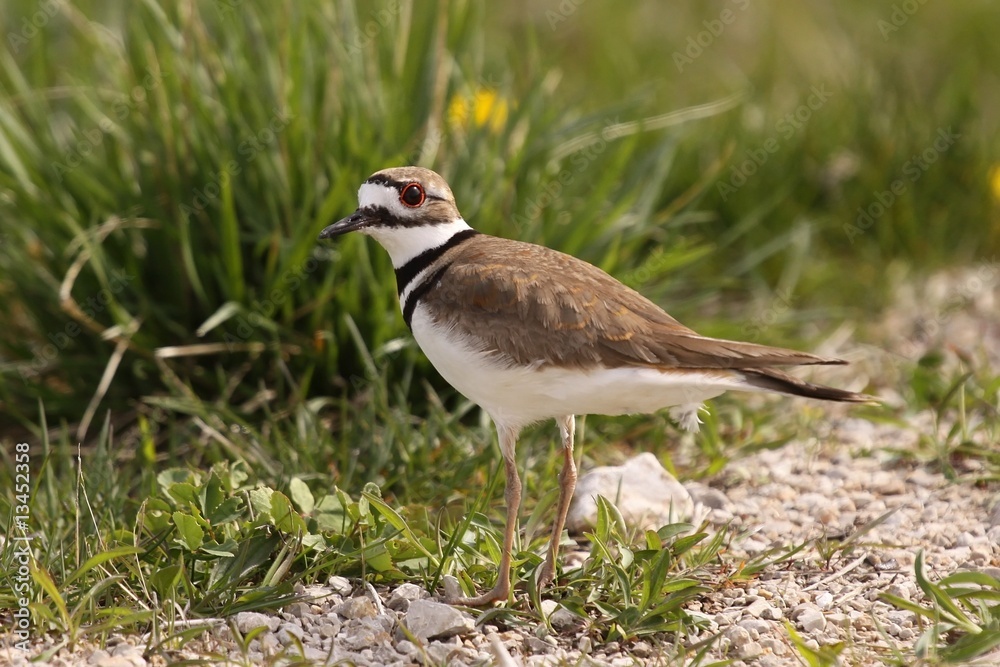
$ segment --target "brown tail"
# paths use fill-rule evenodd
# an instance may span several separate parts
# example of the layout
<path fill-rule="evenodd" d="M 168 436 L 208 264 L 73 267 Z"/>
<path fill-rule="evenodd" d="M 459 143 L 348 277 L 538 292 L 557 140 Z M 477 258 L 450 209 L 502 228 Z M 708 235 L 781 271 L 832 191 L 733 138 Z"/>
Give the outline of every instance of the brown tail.
<path fill-rule="evenodd" d="M 812 384 L 777 370 L 764 368 L 766 369 L 744 369 L 739 371 L 750 385 L 757 388 L 786 394 L 830 401 L 857 403 L 879 403 L 878 399 L 871 396 L 821 385 Z"/>

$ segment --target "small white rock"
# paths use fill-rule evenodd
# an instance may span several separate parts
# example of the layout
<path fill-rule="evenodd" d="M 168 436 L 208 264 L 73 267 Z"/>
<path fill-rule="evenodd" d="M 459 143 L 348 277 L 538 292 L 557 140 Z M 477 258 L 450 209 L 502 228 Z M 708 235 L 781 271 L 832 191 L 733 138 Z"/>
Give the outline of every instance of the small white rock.
<path fill-rule="evenodd" d="M 405 639 L 400 641 L 395 644 L 396 651 L 405 656 L 409 656 L 416 655 L 420 649 L 411 641 Z"/>
<path fill-rule="evenodd" d="M 411 603 L 403 621 L 408 630 L 416 637 L 424 640 L 437 638 L 450 637 L 471 632 L 475 628 L 475 623 L 471 616 L 448 605 L 430 600 L 418 600 Z"/>
<path fill-rule="evenodd" d="M 268 628 L 272 631 L 276 630 L 280 624 L 280 620 L 275 617 L 266 615 L 262 613 L 250 611 L 235 614 L 235 623 L 238 630 L 244 635 L 256 628 L 263 626 Z"/>
<path fill-rule="evenodd" d="M 376 615 L 377 611 L 373 602 L 367 597 L 353 597 L 346 600 L 334 608 L 334 611 L 340 616 L 346 619 L 353 619 L 373 617 Z"/>
<path fill-rule="evenodd" d="M 342 576 L 331 576 L 328 581 L 328 585 L 334 592 L 344 596 L 350 595 L 353 589 L 353 585 L 351 584 L 350 580 Z"/>
<path fill-rule="evenodd" d="M 342 627 L 339 621 L 328 618 L 323 620 L 320 624 L 318 631 L 321 637 L 332 638 L 338 635 Z"/>
<path fill-rule="evenodd" d="M 393 590 L 386 604 L 388 608 L 398 611 L 406 611 L 412 602 L 424 598 L 427 594 L 425 590 L 418 585 L 406 582 L 402 584 Z"/>
<path fill-rule="evenodd" d="M 727 628 L 723 633 L 723 637 L 728 640 L 730 646 L 738 653 L 748 644 L 752 641 L 750 632 L 744 628 L 737 625 Z"/>
<path fill-rule="evenodd" d="M 789 652 L 786 644 L 782 641 L 773 637 L 764 637 L 759 640 L 759 642 L 762 648 L 766 651 L 770 651 L 773 655 L 778 656 L 784 655 Z"/>
<path fill-rule="evenodd" d="M 820 632 L 825 630 L 827 622 L 826 618 L 820 609 L 812 605 L 806 604 L 800 604 L 792 611 L 792 618 L 801 630 L 808 633 Z"/>
<path fill-rule="evenodd" d="M 584 624 L 584 620 L 555 601 L 546 599 L 541 602 L 541 612 L 547 617 L 553 629 L 560 633 L 570 631 Z"/>
<path fill-rule="evenodd" d="M 388 644 L 392 640 L 389 634 L 378 619 L 371 617 L 365 617 L 352 620 L 345 624 L 337 642 L 350 650 L 360 651 L 366 648 Z"/>
<path fill-rule="evenodd" d="M 739 621 L 738 626 L 746 630 L 750 633 L 751 639 L 755 640 L 759 638 L 761 635 L 766 634 L 771 630 L 771 624 L 761 619 L 750 618 Z"/>
<path fill-rule="evenodd" d="M 758 598 L 757 600 L 753 601 L 750 605 L 746 607 L 746 613 L 755 618 L 760 618 L 770 606 L 766 600 Z"/>
<path fill-rule="evenodd" d="M 635 656 L 641 658 L 648 658 L 652 653 L 652 648 L 649 643 L 642 641 L 637 641 L 631 648 L 631 653 Z"/>
<path fill-rule="evenodd" d="M 311 615 L 311 610 L 309 605 L 303 602 L 296 602 L 289 605 L 284 609 L 285 612 L 295 617 L 300 618 Z"/>
<path fill-rule="evenodd" d="M 287 646 L 294 644 L 294 640 L 293 637 L 301 641 L 305 634 L 304 630 L 299 626 L 289 623 L 283 623 L 277 631 L 277 639 L 282 645 Z"/>
<path fill-rule="evenodd" d="M 110 654 L 106 651 L 99 648 L 95 649 L 88 659 L 88 663 L 92 665 L 98 665 L 104 660 L 110 657 Z"/>
<path fill-rule="evenodd" d="M 582 531 L 591 528 L 596 523 L 597 511 L 596 496 L 602 496 L 615 504 L 629 525 L 653 529 L 688 518 L 693 513 L 694 503 L 689 493 L 660 463 L 655 455 L 647 452 L 634 457 L 621 466 L 610 466 L 596 468 L 582 476 L 577 485 L 567 519 L 567 527 L 572 531 Z"/>

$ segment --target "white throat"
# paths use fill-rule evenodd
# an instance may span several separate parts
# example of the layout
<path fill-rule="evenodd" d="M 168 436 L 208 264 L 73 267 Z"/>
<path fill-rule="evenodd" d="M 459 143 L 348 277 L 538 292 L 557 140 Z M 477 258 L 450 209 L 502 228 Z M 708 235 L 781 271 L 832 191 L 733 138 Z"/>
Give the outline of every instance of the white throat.
<path fill-rule="evenodd" d="M 381 227 L 366 228 L 359 231 L 374 238 L 390 255 L 394 268 L 399 268 L 421 253 L 444 244 L 456 234 L 472 228 L 459 216 L 451 222 L 410 227 Z"/>

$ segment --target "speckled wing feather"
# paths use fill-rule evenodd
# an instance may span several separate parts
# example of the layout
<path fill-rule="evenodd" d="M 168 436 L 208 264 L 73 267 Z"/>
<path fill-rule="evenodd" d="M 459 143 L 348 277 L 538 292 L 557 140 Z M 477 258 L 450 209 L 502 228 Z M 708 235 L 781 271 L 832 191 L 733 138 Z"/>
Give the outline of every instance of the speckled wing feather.
<path fill-rule="evenodd" d="M 529 243 L 478 235 L 441 257 L 447 279 L 439 281 L 421 297 L 435 321 L 482 341 L 485 349 L 512 363 L 539 367 L 556 364 L 577 368 L 638 366 L 668 368 L 751 369 L 785 365 L 846 363 L 782 348 L 703 337 L 684 326 L 652 302 L 594 266 L 569 255 Z"/>

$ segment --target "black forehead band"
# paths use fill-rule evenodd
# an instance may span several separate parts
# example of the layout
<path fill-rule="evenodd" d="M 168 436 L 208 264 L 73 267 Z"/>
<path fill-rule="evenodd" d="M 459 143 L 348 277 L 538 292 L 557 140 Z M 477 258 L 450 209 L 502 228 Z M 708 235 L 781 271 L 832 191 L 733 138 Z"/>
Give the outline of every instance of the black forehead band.
<path fill-rule="evenodd" d="M 394 188 L 398 191 L 401 191 L 402 187 L 410 183 L 408 182 L 400 182 L 382 174 L 376 174 L 369 177 L 366 181 L 367 184 L 379 184 Z"/>
<path fill-rule="evenodd" d="M 415 181 L 398 181 L 382 174 L 374 174 L 365 181 L 366 184 L 378 184 L 390 187 L 401 193 L 404 187 Z M 443 201 L 443 197 L 436 196 L 431 194 L 424 189 L 426 198 L 434 200 Z"/>

